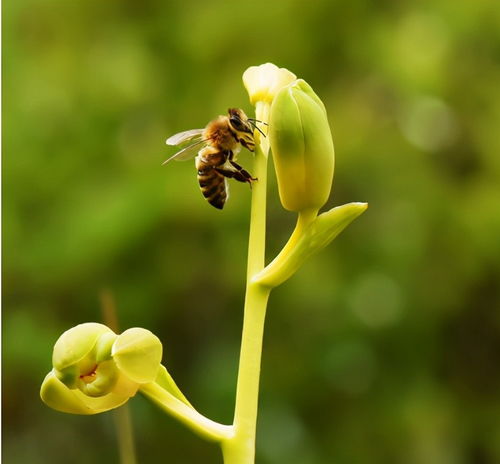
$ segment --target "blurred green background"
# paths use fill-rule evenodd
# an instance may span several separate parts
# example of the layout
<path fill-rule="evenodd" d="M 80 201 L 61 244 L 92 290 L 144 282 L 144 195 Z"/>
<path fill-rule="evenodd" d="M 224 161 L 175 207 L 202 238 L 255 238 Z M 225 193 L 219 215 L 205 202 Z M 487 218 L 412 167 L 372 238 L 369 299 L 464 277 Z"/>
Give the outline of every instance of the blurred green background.
<path fill-rule="evenodd" d="M 252 111 L 240 78 L 246 67 L 271 61 L 307 80 L 325 102 L 333 130 L 337 158 L 334 191 L 327 208 L 351 201 L 368 201 L 371 207 L 330 246 L 271 296 L 263 357 L 257 453 L 258 464 L 491 464 L 500 462 L 500 10 L 498 1 L 291 1 L 11 0 L 3 2 L 3 459 L 6 464 L 118 462 L 112 414 L 81 418 L 51 411 L 38 398 L 39 385 L 51 366 L 51 349 L 60 332 L 81 322 L 102 320 L 98 294 L 109 288 L 117 303 L 121 327 L 142 326 L 155 332 L 164 343 L 164 362 L 194 405 L 215 420 L 231 422 L 243 305 L 250 189 L 232 182 L 232 196 L 223 213 L 209 206 L 200 195 L 192 162 L 159 166 L 173 151 L 163 144 L 167 135 L 201 126 L 233 105 Z M 140 463 L 221 463 L 217 446 L 202 441 L 138 396 L 131 403 Z M 295 217 L 280 207 L 274 177 L 270 178 L 268 218 L 268 258 L 272 258 L 290 234 Z M 239 160 L 252 173 L 251 154 L 242 151 Z"/>

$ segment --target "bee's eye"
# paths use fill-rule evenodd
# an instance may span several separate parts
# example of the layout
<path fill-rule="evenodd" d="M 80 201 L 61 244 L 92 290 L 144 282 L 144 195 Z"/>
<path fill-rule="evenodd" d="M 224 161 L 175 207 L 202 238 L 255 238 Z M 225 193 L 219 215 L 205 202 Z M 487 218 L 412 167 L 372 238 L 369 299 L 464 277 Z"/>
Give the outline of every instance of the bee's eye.
<path fill-rule="evenodd" d="M 244 126 L 242 122 L 239 118 L 235 117 L 231 117 L 230 120 L 231 124 L 236 130 L 240 130 L 244 129 Z"/>

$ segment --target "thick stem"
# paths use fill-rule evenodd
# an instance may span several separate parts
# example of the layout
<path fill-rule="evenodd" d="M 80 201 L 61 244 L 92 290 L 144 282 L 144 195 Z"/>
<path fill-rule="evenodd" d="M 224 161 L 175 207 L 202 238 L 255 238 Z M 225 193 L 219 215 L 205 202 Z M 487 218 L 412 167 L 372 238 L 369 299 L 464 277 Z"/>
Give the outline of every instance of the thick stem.
<path fill-rule="evenodd" d="M 252 185 L 252 189 L 249 240 L 248 252 L 247 275 L 247 283 L 249 283 L 252 276 L 263 269 L 265 261 L 266 221 L 267 174 L 267 164 L 269 146 L 266 139 L 261 138 L 260 134 L 256 132 L 256 141 L 254 171 L 254 176 L 259 180 Z M 269 105 L 257 103 L 257 118 L 262 121 L 266 122 L 268 118 Z"/>
<path fill-rule="evenodd" d="M 263 335 L 266 309 L 270 289 L 254 284 L 249 284 L 247 289 L 243 330 L 238 377 L 234 423 L 234 437 L 222 443 L 222 447 L 225 464 L 254 464 L 255 443 L 261 359 Z"/>
<path fill-rule="evenodd" d="M 242 338 L 236 396 L 234 423 L 234 438 L 222 441 L 222 450 L 225 464 L 253 464 L 255 455 L 255 442 L 262 345 L 266 310 L 270 289 L 257 284 L 252 283 L 252 277 L 264 268 L 265 258 L 266 201 L 267 179 L 267 156 L 268 148 L 267 141 L 262 141 L 256 145 L 254 174 L 259 180 L 253 185 L 248 254 L 247 281 Z M 257 105 L 257 119 L 264 121 L 268 120 L 269 105 Z"/>

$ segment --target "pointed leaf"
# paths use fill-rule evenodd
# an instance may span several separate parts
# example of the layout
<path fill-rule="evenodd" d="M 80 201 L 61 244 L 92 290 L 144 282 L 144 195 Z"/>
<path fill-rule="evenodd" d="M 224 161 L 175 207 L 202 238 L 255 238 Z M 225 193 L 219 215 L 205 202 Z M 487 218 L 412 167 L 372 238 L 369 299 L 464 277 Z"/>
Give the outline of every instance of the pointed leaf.
<path fill-rule="evenodd" d="M 367 207 L 367 203 L 351 203 L 334 208 L 318 216 L 306 229 L 295 245 L 285 253 L 281 253 L 262 271 L 254 277 L 253 281 L 262 285 L 270 287 L 276 287 L 292 276 L 308 258 L 326 246 L 350 223 L 357 217 L 365 211 Z"/>
<path fill-rule="evenodd" d="M 187 399 L 179 388 L 170 374 L 165 367 L 161 364 L 157 377 L 155 381 L 157 384 L 190 407 L 192 407 L 191 403 Z"/>

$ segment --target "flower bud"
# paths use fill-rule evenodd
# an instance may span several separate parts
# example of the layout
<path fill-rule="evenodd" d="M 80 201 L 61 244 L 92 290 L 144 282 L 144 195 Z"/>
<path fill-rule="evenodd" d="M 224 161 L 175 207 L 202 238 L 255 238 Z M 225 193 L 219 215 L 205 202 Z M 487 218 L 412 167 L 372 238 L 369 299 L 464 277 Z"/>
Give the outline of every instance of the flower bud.
<path fill-rule="evenodd" d="M 271 108 L 269 126 L 269 136 L 278 183 L 280 198 L 285 209 L 297 212 L 308 210 L 318 210 L 325 204 L 329 197 L 333 178 L 334 166 L 334 150 L 332 138 L 325 107 L 319 98 L 305 81 L 299 79 L 280 90 L 274 98 Z"/>
<path fill-rule="evenodd" d="M 54 373 L 58 379 L 70 388 L 80 388 L 86 390 L 89 383 L 97 378 L 100 365 L 97 361 L 96 348 L 101 345 L 100 339 L 109 339 L 110 335 L 113 342 L 117 335 L 104 325 L 95 323 L 85 323 L 72 328 L 62 334 L 54 346 L 52 360 L 54 369 Z M 103 379 L 99 378 L 99 383 L 102 383 Z"/>
<path fill-rule="evenodd" d="M 46 404 L 56 410 L 77 414 L 94 414 L 118 407 L 136 394 L 141 384 L 154 381 L 159 371 L 163 347 L 157 337 L 147 330 L 138 328 L 130 329 L 118 336 L 105 325 L 94 323 L 85 323 L 77 326 L 63 333 L 54 346 L 53 357 L 53 369 L 46 377 L 41 388 L 41 397 Z"/>
<path fill-rule="evenodd" d="M 296 80 L 296 75 L 284 68 L 279 68 L 275 65 L 271 63 L 267 63 L 259 66 L 253 66 L 247 69 L 243 75 L 243 81 L 250 97 L 250 101 L 254 106 L 258 101 L 270 104 L 281 88 Z"/>

